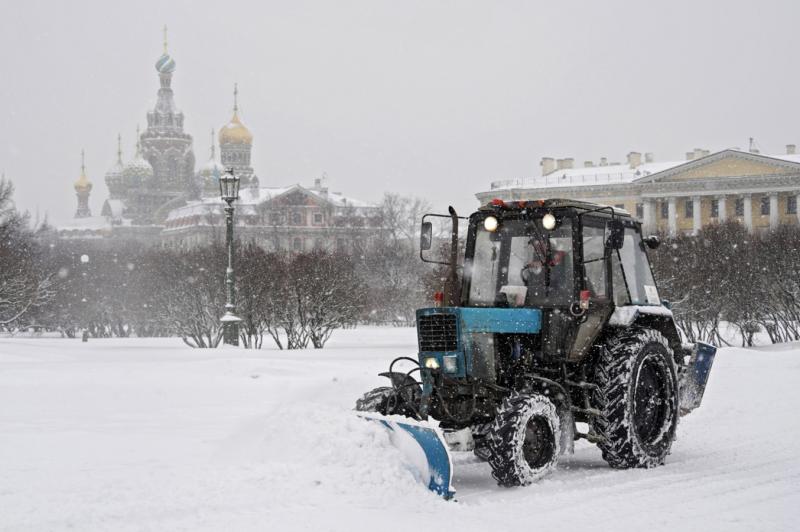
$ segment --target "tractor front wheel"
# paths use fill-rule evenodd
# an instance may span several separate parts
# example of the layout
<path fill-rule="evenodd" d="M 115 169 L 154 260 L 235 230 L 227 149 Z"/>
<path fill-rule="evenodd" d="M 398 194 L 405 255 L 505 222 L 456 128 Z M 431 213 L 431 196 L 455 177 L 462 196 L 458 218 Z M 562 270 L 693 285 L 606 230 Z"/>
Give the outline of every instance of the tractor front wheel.
<path fill-rule="evenodd" d="M 529 485 L 551 472 L 555 467 L 560 451 L 560 421 L 556 407 L 546 396 L 514 393 L 504 400 L 485 437 L 488 461 L 492 469 L 492 475 L 500 486 L 508 487 Z"/>

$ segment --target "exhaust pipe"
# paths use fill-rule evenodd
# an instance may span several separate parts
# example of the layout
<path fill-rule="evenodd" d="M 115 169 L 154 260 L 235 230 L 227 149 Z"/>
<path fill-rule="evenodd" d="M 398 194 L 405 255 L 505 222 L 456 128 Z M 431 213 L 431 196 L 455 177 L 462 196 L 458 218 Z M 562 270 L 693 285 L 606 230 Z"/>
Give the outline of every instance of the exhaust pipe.
<path fill-rule="evenodd" d="M 459 244 L 458 233 L 458 216 L 453 206 L 448 207 L 451 220 L 451 247 L 447 278 L 445 284 L 445 306 L 455 307 L 460 304 L 460 286 L 457 269 L 458 265 L 458 248 Z"/>

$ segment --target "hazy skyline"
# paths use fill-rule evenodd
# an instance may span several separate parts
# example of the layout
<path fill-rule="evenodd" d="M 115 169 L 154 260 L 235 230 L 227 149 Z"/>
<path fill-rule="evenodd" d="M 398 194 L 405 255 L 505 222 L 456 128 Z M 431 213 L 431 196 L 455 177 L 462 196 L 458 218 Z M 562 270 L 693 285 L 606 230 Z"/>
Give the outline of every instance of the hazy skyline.
<path fill-rule="evenodd" d="M 680 160 L 692 148 L 746 147 L 751 136 L 763 153 L 782 153 L 788 143 L 800 144 L 797 59 L 800 41 L 795 27 L 800 9 L 795 2 L 562 2 L 558 4 L 533 2 L 142 2 L 121 4 L 97 1 L 5 3 L 0 23 L 0 63 L 4 81 L 0 86 L 0 168 L 15 185 L 18 206 L 62 222 L 73 215 L 76 203 L 72 185 L 79 175 L 81 148 L 86 150 L 87 173 L 94 186 L 90 204 L 96 216 L 107 194 L 103 176 L 116 159 L 116 134 L 122 133 L 124 159 L 132 157 L 136 125 L 146 126 L 145 114 L 155 101 L 158 79 L 153 64 L 161 53 L 161 27 L 169 26 L 169 51 L 177 63 L 173 85 L 176 103 L 185 115 L 185 130 L 193 136 L 198 167 L 209 158 L 210 130 L 226 123 L 231 115 L 233 83 L 239 83 L 241 118 L 254 135 L 253 164 L 263 186 L 309 184 L 326 172 L 332 189 L 366 200 L 378 201 L 385 191 L 424 197 L 440 209 L 451 203 L 464 213 L 478 206 L 473 193 L 488 189 L 492 180 L 536 175 L 541 156 L 623 161 L 628 151 L 653 152 L 657 161 Z"/>

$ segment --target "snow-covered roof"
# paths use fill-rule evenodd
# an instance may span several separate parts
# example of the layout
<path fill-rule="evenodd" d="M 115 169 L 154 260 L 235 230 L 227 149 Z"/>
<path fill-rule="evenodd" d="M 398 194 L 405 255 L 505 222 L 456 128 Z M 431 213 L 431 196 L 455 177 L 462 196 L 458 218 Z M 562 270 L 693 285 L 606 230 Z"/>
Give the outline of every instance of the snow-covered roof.
<path fill-rule="evenodd" d="M 760 155 L 764 157 L 772 158 L 794 163 L 800 163 L 800 154 L 750 154 L 753 155 Z M 733 151 L 737 151 L 741 153 L 749 154 L 750 153 L 740 150 L 730 150 Z"/>
<path fill-rule="evenodd" d="M 495 181 L 491 183 L 491 189 L 523 188 L 544 188 L 571 187 L 589 185 L 601 185 L 629 183 L 639 178 L 663 171 L 682 164 L 687 161 L 675 161 L 671 162 L 660 162 L 644 163 L 634 168 L 627 164 L 618 164 L 602 166 L 586 167 L 556 170 L 548 174 L 524 178 Z"/>
<path fill-rule="evenodd" d="M 374 205 L 342 194 L 338 192 L 332 192 L 321 189 L 304 187 L 298 184 L 284 187 L 262 187 L 254 190 L 246 189 L 240 190 L 240 199 L 235 203 L 238 215 L 255 215 L 257 206 L 295 190 L 299 190 L 314 196 L 324 203 L 329 203 L 335 207 L 370 208 Z M 218 196 L 210 196 L 194 201 L 190 201 L 185 205 L 169 212 L 166 223 L 191 216 L 214 214 L 222 214 L 223 203 Z"/>
<path fill-rule="evenodd" d="M 90 216 L 92 217 L 80 218 L 75 218 L 58 225 L 57 228 L 60 231 L 98 231 L 111 228 L 111 222 L 104 216 Z"/>
<path fill-rule="evenodd" d="M 549 174 L 522 178 L 495 181 L 491 183 L 491 190 L 517 188 L 549 188 L 603 185 L 626 184 L 648 176 L 656 174 L 727 151 L 744 155 L 776 159 L 782 161 L 800 164 L 800 154 L 758 154 L 736 149 L 728 149 L 705 155 L 697 159 L 663 162 L 649 162 L 643 163 L 633 168 L 628 164 L 618 164 L 555 170 Z"/>

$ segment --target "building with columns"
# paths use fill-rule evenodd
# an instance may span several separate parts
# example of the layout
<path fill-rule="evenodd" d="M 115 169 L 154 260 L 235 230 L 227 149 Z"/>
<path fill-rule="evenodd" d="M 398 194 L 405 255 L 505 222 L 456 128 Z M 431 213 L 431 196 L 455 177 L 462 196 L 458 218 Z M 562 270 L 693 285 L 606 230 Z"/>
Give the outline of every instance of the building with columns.
<path fill-rule="evenodd" d="M 785 154 L 765 155 L 753 150 L 727 149 L 712 153 L 707 150 L 696 149 L 688 153 L 685 161 L 656 162 L 651 154 L 629 153 L 625 163 L 609 163 L 604 158 L 597 164 L 587 160 L 581 168 L 575 168 L 573 159 L 542 158 L 542 174 L 533 177 L 492 182 L 490 190 L 476 194 L 483 203 L 495 197 L 506 200 L 549 198 L 579 199 L 624 209 L 641 220 L 646 232 L 695 234 L 705 225 L 736 219 L 751 231 L 763 231 L 773 229 L 783 224 L 799 225 L 798 198 L 800 194 L 800 156 L 793 145 L 787 145 Z"/>

